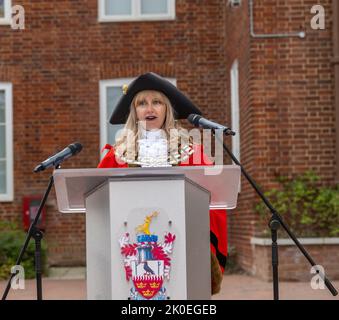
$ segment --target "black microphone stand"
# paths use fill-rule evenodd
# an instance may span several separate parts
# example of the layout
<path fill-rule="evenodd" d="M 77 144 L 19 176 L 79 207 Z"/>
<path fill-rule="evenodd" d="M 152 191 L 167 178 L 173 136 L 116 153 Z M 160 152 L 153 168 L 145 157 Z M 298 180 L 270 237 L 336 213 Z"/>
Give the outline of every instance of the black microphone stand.
<path fill-rule="evenodd" d="M 36 280 L 37 296 L 37 300 L 42 300 L 42 277 L 41 254 L 41 241 L 43 238 L 43 233 L 37 226 L 41 213 L 50 192 L 54 182 L 53 175 L 50 178 L 49 183 L 42 200 L 35 218 L 32 222 L 27 233 L 25 241 L 21 249 L 18 257 L 16 261 L 16 265 L 20 265 L 24 254 L 28 246 L 30 240 L 33 236 L 35 243 L 35 264 Z M 1 300 L 6 300 L 8 294 L 11 286 L 12 280 L 16 274 L 12 273 L 9 279 Z M 57 164 L 54 169 L 59 169 L 61 164 Z"/>
<path fill-rule="evenodd" d="M 272 245 L 272 260 L 273 282 L 273 292 L 274 300 L 279 300 L 279 288 L 278 265 L 278 252 L 277 235 L 277 231 L 281 225 L 289 236 L 312 266 L 316 266 L 316 264 L 312 258 L 305 249 L 283 220 L 283 219 L 278 213 L 260 189 L 256 183 L 246 171 L 231 151 L 227 147 L 224 141 L 220 141 L 220 139 L 213 129 L 214 136 L 223 144 L 223 148 L 233 161 L 236 165 L 240 166 L 242 173 L 271 212 L 271 218 L 269 223 L 269 227 L 271 231 Z M 318 270 L 316 271 L 324 281 L 326 286 L 333 296 L 336 296 L 338 293 L 328 278 Z M 233 131 L 224 131 L 224 136 L 230 135 L 234 135 Z"/>

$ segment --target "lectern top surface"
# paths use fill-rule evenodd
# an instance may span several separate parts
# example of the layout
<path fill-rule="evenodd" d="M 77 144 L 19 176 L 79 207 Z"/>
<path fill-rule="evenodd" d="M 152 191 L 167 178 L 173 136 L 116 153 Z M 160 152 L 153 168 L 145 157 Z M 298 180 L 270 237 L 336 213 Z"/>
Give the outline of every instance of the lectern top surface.
<path fill-rule="evenodd" d="M 171 179 L 186 178 L 192 181 L 211 192 L 211 200 L 210 207 L 218 209 L 232 209 L 236 207 L 237 197 L 239 189 L 241 171 L 239 166 L 233 165 L 226 165 L 215 167 L 195 166 L 191 167 L 141 168 L 112 168 L 104 169 L 100 168 L 80 169 L 61 169 L 55 170 L 53 174 L 59 212 L 66 213 L 85 212 L 85 195 L 103 183 L 108 180 L 120 179 L 127 180 L 143 179 L 148 180 L 164 178 L 166 180 Z"/>

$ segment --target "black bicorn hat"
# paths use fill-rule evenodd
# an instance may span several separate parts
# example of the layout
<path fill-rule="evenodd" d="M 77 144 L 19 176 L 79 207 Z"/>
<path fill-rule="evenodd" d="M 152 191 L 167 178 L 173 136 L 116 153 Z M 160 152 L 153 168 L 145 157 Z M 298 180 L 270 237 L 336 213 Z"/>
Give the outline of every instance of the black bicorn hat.
<path fill-rule="evenodd" d="M 154 73 L 145 73 L 136 78 L 131 84 L 123 88 L 123 95 L 118 102 L 111 116 L 110 121 L 111 124 L 121 124 L 125 123 L 129 114 L 132 101 L 136 94 L 145 90 L 153 90 L 162 92 L 169 100 L 174 110 L 175 119 L 186 119 L 191 114 L 202 114 L 200 110 L 181 92 L 170 82 L 162 77 Z"/>

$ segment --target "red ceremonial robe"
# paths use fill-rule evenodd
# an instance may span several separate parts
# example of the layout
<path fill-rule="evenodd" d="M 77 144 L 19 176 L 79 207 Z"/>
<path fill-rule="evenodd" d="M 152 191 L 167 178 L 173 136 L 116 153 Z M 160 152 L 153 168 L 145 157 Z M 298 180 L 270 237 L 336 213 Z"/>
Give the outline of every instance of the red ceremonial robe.
<path fill-rule="evenodd" d="M 210 244 L 211 250 L 216 256 L 219 262 L 221 268 L 223 273 L 225 266 L 226 262 L 227 250 L 227 217 L 226 210 L 222 210 L 218 209 L 216 210 L 210 209 Z M 108 144 L 106 144 L 102 151 L 109 150 L 105 156 L 101 161 L 98 166 L 98 168 L 128 168 L 128 163 L 123 163 L 117 161 L 115 156 L 114 147 Z M 179 164 L 179 166 L 192 166 L 213 165 L 213 162 L 209 160 L 203 152 L 203 147 L 200 145 L 193 145 L 194 153 L 190 157 L 188 163 L 187 161 L 183 164 Z M 197 153 L 202 154 L 200 163 L 193 163 L 193 155 Z"/>

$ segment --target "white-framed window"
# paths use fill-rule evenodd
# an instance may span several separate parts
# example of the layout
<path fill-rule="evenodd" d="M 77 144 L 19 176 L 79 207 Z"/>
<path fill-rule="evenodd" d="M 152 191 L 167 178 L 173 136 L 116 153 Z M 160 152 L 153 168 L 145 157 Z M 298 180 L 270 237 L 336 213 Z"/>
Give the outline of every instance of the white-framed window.
<path fill-rule="evenodd" d="M 231 67 L 230 76 L 231 82 L 230 80 L 231 86 L 231 120 L 232 130 L 237 134 L 232 137 L 232 151 L 236 158 L 240 161 L 240 117 L 239 110 L 240 112 L 239 101 L 239 83 L 238 66 L 238 62 L 239 61 L 235 60 Z"/>
<path fill-rule="evenodd" d="M 4 25 L 11 24 L 11 0 L 0 0 L 0 25 Z"/>
<path fill-rule="evenodd" d="M 119 79 L 101 80 L 99 83 L 99 90 L 100 119 L 100 149 L 107 144 L 115 144 L 115 136 L 118 130 L 122 128 L 125 125 L 113 125 L 109 123 L 110 118 L 119 100 L 123 94 L 123 90 L 122 89 L 124 85 L 128 85 L 136 78 L 117 78 Z M 172 78 L 165 78 L 169 81 L 174 85 L 176 85 L 176 79 Z"/>
<path fill-rule="evenodd" d="M 13 201 L 13 113 L 12 84 L 8 83 L 4 83 L 0 82 L 0 201 Z"/>
<path fill-rule="evenodd" d="M 100 102 L 100 149 L 108 143 L 114 145 L 116 132 L 124 126 L 122 125 L 112 125 L 108 122 L 116 105 L 118 101 L 123 94 L 123 90 L 122 89 L 124 85 L 129 85 L 134 78 L 119 78 L 121 79 L 108 80 L 104 80 L 100 81 L 99 88 L 100 96 L 99 94 Z"/>
<path fill-rule="evenodd" d="M 100 22 L 127 21 L 154 20 L 175 20 L 175 0 L 98 0 L 98 18 Z"/>

